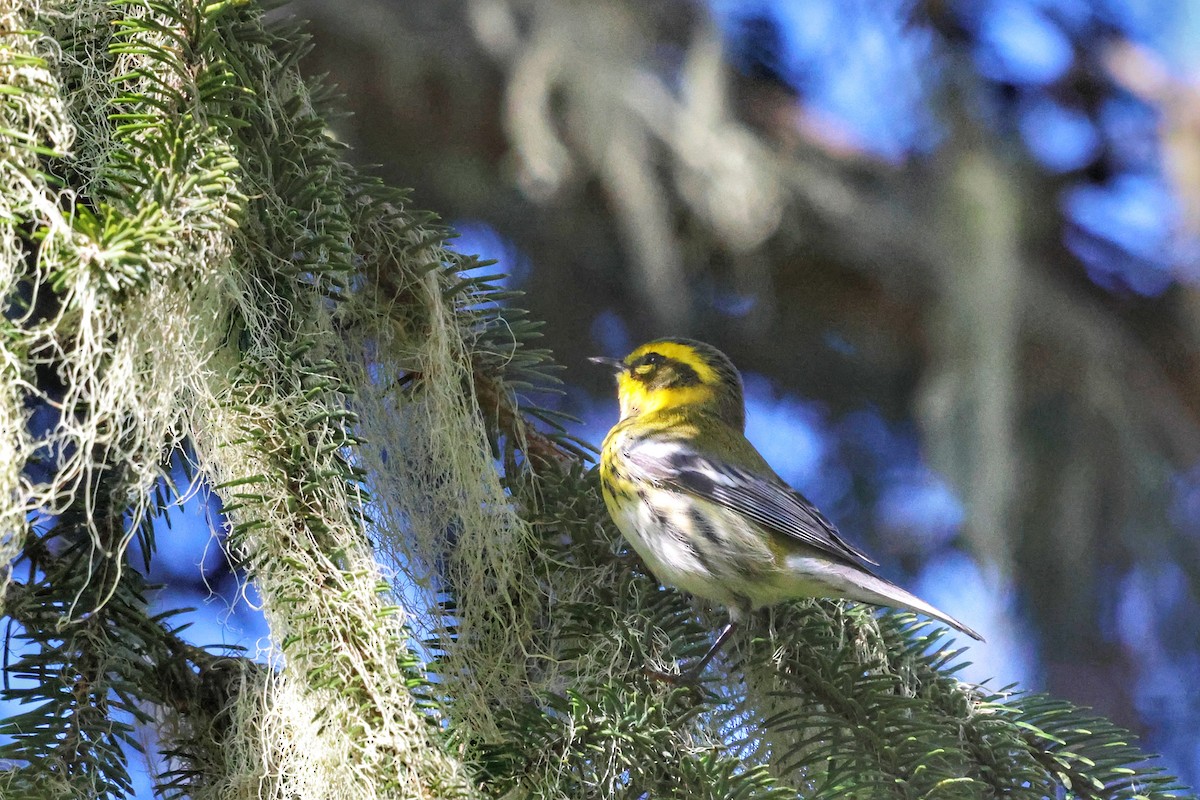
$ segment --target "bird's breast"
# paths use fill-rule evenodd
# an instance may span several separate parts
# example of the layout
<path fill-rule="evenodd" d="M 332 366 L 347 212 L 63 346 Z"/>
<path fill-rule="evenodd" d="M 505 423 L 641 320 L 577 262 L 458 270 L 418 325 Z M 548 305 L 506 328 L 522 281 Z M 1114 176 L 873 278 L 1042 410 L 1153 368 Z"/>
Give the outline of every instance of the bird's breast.
<path fill-rule="evenodd" d="M 754 525 L 732 511 L 691 495 L 655 486 L 638 486 L 631 496 L 605 490 L 605 499 L 614 522 L 657 579 L 663 583 L 727 605 L 740 605 L 747 599 L 753 601 L 764 576 L 775 568 L 775 558 L 766 546 L 766 538 L 756 532 Z"/>

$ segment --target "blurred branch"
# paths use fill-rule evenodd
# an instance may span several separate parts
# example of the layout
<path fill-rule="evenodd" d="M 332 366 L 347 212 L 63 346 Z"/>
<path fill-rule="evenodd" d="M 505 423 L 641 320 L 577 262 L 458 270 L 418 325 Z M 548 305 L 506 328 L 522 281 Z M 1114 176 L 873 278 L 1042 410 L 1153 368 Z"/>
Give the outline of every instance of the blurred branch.
<path fill-rule="evenodd" d="M 1160 124 L 1165 172 L 1181 202 L 1179 225 L 1181 235 L 1194 239 L 1200 235 L 1200 83 L 1185 81 L 1172 74 L 1165 64 L 1144 47 L 1124 40 L 1106 47 L 1102 55 L 1103 62 L 1116 83 L 1161 111 L 1162 120 Z"/>
<path fill-rule="evenodd" d="M 943 291 L 931 297 L 929 358 L 917 396 L 918 412 L 935 467 L 953 478 L 964 497 L 970 520 L 964 529 L 972 550 L 1007 575 L 1013 571 L 1013 538 L 1006 535 L 1015 492 L 1016 477 L 1017 355 L 1019 351 L 1020 287 L 1029 268 L 1016 249 L 1018 218 L 1017 200 L 1003 163 L 987 150 L 965 150 L 948 158 L 951 174 L 940 181 L 945 193 L 933 222 L 942 221 L 936 238 L 946 243 L 941 252 L 928 254 L 943 278 Z"/>

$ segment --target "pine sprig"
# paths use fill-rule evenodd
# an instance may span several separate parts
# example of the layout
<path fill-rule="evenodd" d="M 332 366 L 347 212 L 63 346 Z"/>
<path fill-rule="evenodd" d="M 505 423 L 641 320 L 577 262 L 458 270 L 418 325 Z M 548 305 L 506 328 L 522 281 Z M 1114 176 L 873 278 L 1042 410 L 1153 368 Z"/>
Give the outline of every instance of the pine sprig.
<path fill-rule="evenodd" d="M 10 583 L 5 593 L 5 609 L 17 627 L 10 643 L 22 653 L 5 670 L 4 698 L 28 708 L 0 723 L 0 760 L 22 765 L 0 778 L 0 783 L 16 796 L 53 786 L 56 791 L 83 796 L 123 795 L 132 788 L 124 748 L 140 749 L 134 726 L 151 720 L 143 704 L 156 700 L 160 683 L 151 679 L 152 667 L 170 630 L 148 616 L 143 575 L 123 562 L 126 536 L 119 478 L 98 477 L 97 485 L 110 489 L 85 508 L 82 500 L 42 531 L 27 530 L 23 557 L 13 566 L 31 577 Z"/>

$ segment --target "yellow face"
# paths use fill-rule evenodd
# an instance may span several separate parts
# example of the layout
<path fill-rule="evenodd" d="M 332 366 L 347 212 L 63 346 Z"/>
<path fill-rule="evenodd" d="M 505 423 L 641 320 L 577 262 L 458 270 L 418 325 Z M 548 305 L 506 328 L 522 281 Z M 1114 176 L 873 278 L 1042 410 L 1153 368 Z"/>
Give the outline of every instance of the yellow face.
<path fill-rule="evenodd" d="M 618 373 L 618 395 L 622 419 L 655 412 L 663 409 L 697 405 L 713 405 L 724 388 L 721 376 L 696 348 L 683 342 L 659 341 L 643 345 L 632 352 L 623 361 L 625 368 Z"/>

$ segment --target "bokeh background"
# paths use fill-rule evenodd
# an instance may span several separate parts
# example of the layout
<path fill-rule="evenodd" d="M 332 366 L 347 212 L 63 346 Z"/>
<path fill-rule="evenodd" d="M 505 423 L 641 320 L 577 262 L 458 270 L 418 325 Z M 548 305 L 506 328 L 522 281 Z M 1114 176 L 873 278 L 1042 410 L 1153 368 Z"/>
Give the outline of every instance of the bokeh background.
<path fill-rule="evenodd" d="M 313 46 L 303 66 L 336 90 L 335 105 L 349 112 L 334 129 L 354 161 L 370 164 L 459 231 L 458 249 L 496 259 L 566 369 L 560 409 L 583 420 L 574 431 L 597 444 L 617 414 L 609 376 L 586 365 L 588 354 L 619 355 L 654 335 L 691 335 L 728 351 L 747 377 L 750 435 L 780 472 L 883 564 L 885 573 L 986 634 L 989 643 L 970 647 L 965 678 L 1047 692 L 1089 706 L 1135 731 L 1188 784 L 1200 778 L 1200 0 L 980 0 L 973 2 L 874 0 L 300 0 L 275 13 L 306 20 Z M 191 605 L 195 642 L 265 646 L 266 629 L 211 533 L 221 522 L 199 494 L 159 534 L 163 608 Z"/>

